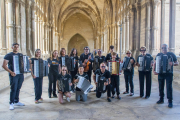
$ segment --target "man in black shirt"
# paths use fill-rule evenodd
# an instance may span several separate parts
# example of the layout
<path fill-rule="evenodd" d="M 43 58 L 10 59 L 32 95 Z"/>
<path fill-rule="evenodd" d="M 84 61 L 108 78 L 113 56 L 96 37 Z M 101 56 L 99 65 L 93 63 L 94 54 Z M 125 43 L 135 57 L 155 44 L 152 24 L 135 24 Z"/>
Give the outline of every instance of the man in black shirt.
<path fill-rule="evenodd" d="M 169 59 L 170 56 L 173 60 L 173 62 L 169 62 L 169 65 L 171 65 L 172 71 L 165 73 L 159 73 L 161 74 L 156 73 L 155 69 L 156 63 L 157 62 L 154 62 L 154 66 L 153 71 L 155 75 L 158 75 L 159 88 L 159 92 L 160 100 L 156 102 L 158 103 L 156 104 L 160 104 L 164 103 L 164 88 L 165 78 L 166 80 L 167 93 L 168 103 L 169 103 L 168 106 L 170 108 L 174 107 L 173 106 L 173 100 L 172 102 L 173 98 L 172 93 L 173 92 L 172 88 L 173 74 L 173 66 L 178 66 L 179 64 L 177 60 L 177 58 L 175 54 L 171 52 L 166 51 L 168 50 L 168 45 L 166 44 L 162 44 L 162 53 L 158 53 L 157 56 L 167 55 Z"/>
<path fill-rule="evenodd" d="M 14 109 L 14 105 L 19 106 L 24 106 L 24 104 L 19 102 L 19 95 L 22 84 L 24 80 L 24 76 L 25 75 L 21 74 L 16 75 L 14 71 L 13 64 L 14 66 L 13 59 L 13 55 L 23 55 L 20 53 L 18 53 L 19 45 L 18 43 L 14 43 L 12 46 L 13 52 L 8 53 L 4 58 L 3 64 L 2 66 L 8 73 L 9 71 L 10 86 L 10 90 L 11 88 L 10 93 L 10 105 L 9 109 L 12 110 Z M 7 66 L 8 63 L 8 68 Z"/>
<path fill-rule="evenodd" d="M 90 50 L 89 47 L 85 47 L 84 49 L 84 53 L 80 55 L 80 61 L 82 62 L 82 66 L 83 65 L 85 70 L 83 71 L 88 74 L 89 80 L 91 82 L 92 66 L 92 62 L 94 62 L 94 59 L 93 54 L 89 53 Z M 89 71 L 88 69 L 86 72 L 86 68 L 89 67 Z M 87 64 L 89 60 L 89 66 L 87 65 Z"/>
<path fill-rule="evenodd" d="M 103 50 L 99 49 L 96 51 L 98 52 L 98 56 L 95 56 L 94 62 L 93 65 L 93 72 L 94 72 L 98 69 L 100 69 L 100 64 L 103 62 L 105 62 L 105 56 L 102 56 L 102 51 Z M 96 58 L 98 62 L 96 65 L 95 60 Z M 98 64 L 98 65 L 97 66 L 97 64 Z"/>
<path fill-rule="evenodd" d="M 148 58 L 146 57 L 150 58 L 151 62 L 149 66 L 151 66 L 151 67 L 148 71 L 144 71 L 143 69 L 143 71 L 139 70 L 139 81 L 140 85 L 139 83 L 140 87 L 140 97 L 143 97 L 144 95 L 144 79 L 146 76 L 146 94 L 145 98 L 148 99 L 150 97 L 151 89 L 152 77 L 151 77 L 152 75 L 153 57 L 149 54 L 146 53 L 146 47 L 141 47 L 140 49 L 141 55 L 138 56 L 136 65 L 139 67 L 140 67 L 139 61 L 139 57 L 144 57 Z"/>
<path fill-rule="evenodd" d="M 96 83 L 96 86 L 97 88 L 96 75 L 101 75 L 105 77 L 105 78 L 109 80 L 103 84 L 106 86 L 107 94 L 107 98 L 108 102 L 111 102 L 111 98 L 110 100 L 111 94 L 111 83 L 110 85 L 111 81 L 111 78 L 110 80 L 111 76 L 109 71 L 105 69 L 106 67 L 105 63 L 101 63 L 100 65 L 100 69 L 97 69 L 94 74 L 93 77 L 94 83 Z M 100 98 L 102 93 L 97 90 L 96 93 L 96 97 L 99 98 Z"/>
<path fill-rule="evenodd" d="M 114 51 L 114 46 L 110 46 L 110 53 L 108 53 L 105 59 L 106 64 L 110 59 L 111 61 L 112 57 L 111 55 Z M 118 55 L 117 53 L 116 60 L 119 60 L 120 58 L 119 59 Z"/>

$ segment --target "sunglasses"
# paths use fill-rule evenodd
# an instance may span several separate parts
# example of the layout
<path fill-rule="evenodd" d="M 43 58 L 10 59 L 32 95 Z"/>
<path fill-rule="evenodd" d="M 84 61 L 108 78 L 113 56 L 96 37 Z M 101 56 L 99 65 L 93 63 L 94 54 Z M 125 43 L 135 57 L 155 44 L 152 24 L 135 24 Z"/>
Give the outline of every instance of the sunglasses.
<path fill-rule="evenodd" d="M 61 70 L 64 71 L 68 71 L 66 70 Z"/>
<path fill-rule="evenodd" d="M 162 49 L 168 49 L 166 47 L 162 47 Z"/>
<path fill-rule="evenodd" d="M 101 68 L 105 68 L 105 66 L 101 66 Z"/>
<path fill-rule="evenodd" d="M 130 53 L 125 53 L 128 54 L 132 54 Z"/>
<path fill-rule="evenodd" d="M 139 50 L 142 51 L 147 51 L 145 50 Z"/>

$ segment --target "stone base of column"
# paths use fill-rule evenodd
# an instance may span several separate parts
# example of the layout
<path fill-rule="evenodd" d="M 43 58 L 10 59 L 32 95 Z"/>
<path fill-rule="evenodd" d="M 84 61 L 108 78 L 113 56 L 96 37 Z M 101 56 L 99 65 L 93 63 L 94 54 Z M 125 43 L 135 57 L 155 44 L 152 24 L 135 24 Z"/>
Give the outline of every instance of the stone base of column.
<path fill-rule="evenodd" d="M 1 48 L 1 55 L 6 55 L 7 53 L 7 48 Z"/>

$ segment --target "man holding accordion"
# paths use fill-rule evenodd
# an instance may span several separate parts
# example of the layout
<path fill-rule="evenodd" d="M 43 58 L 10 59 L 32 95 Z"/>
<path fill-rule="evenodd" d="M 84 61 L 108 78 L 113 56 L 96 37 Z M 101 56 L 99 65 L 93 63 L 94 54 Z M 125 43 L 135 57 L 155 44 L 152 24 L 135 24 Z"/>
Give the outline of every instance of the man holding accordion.
<path fill-rule="evenodd" d="M 158 102 L 157 100 L 157 104 L 161 104 L 164 103 L 164 88 L 165 78 L 166 80 L 167 93 L 168 103 L 168 107 L 171 108 L 173 107 L 173 101 L 172 101 L 173 99 L 172 94 L 173 90 L 172 89 L 173 73 L 173 66 L 178 66 L 179 64 L 177 60 L 177 58 L 175 54 L 171 52 L 168 52 L 168 45 L 166 44 L 162 44 L 162 48 L 161 46 L 162 52 L 157 54 L 155 61 L 153 70 L 155 75 L 158 75 L 159 89 L 159 94 L 160 98 Z"/>
<path fill-rule="evenodd" d="M 24 65 L 22 65 L 23 63 L 22 59 L 23 55 L 20 53 L 18 53 L 19 48 L 19 44 L 17 43 L 13 43 L 12 47 L 13 51 L 14 52 L 11 52 L 6 55 L 5 55 L 2 67 L 8 72 L 9 72 L 10 86 L 10 105 L 9 109 L 12 110 L 14 110 L 14 105 L 19 106 L 24 106 L 24 104 L 19 102 L 19 96 L 21 87 L 24 80 L 24 74 L 23 76 L 24 70 Z M 7 66 L 8 63 L 8 68 Z"/>

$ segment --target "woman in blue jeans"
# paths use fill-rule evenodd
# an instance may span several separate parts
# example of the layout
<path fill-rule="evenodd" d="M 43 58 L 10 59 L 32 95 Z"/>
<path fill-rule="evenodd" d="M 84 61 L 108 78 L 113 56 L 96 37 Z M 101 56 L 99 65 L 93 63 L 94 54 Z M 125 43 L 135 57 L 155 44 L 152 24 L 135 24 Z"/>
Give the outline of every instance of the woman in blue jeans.
<path fill-rule="evenodd" d="M 34 61 L 37 60 L 42 61 L 41 57 L 40 59 L 41 54 L 41 50 L 39 49 L 38 48 L 35 52 L 35 58 L 31 58 L 30 62 L 31 66 L 31 74 L 33 78 L 34 84 L 35 98 L 35 104 L 39 104 L 38 103 L 43 101 L 43 98 L 41 98 L 42 94 L 42 88 L 43 76 L 39 77 L 35 76 L 34 73 Z"/>

